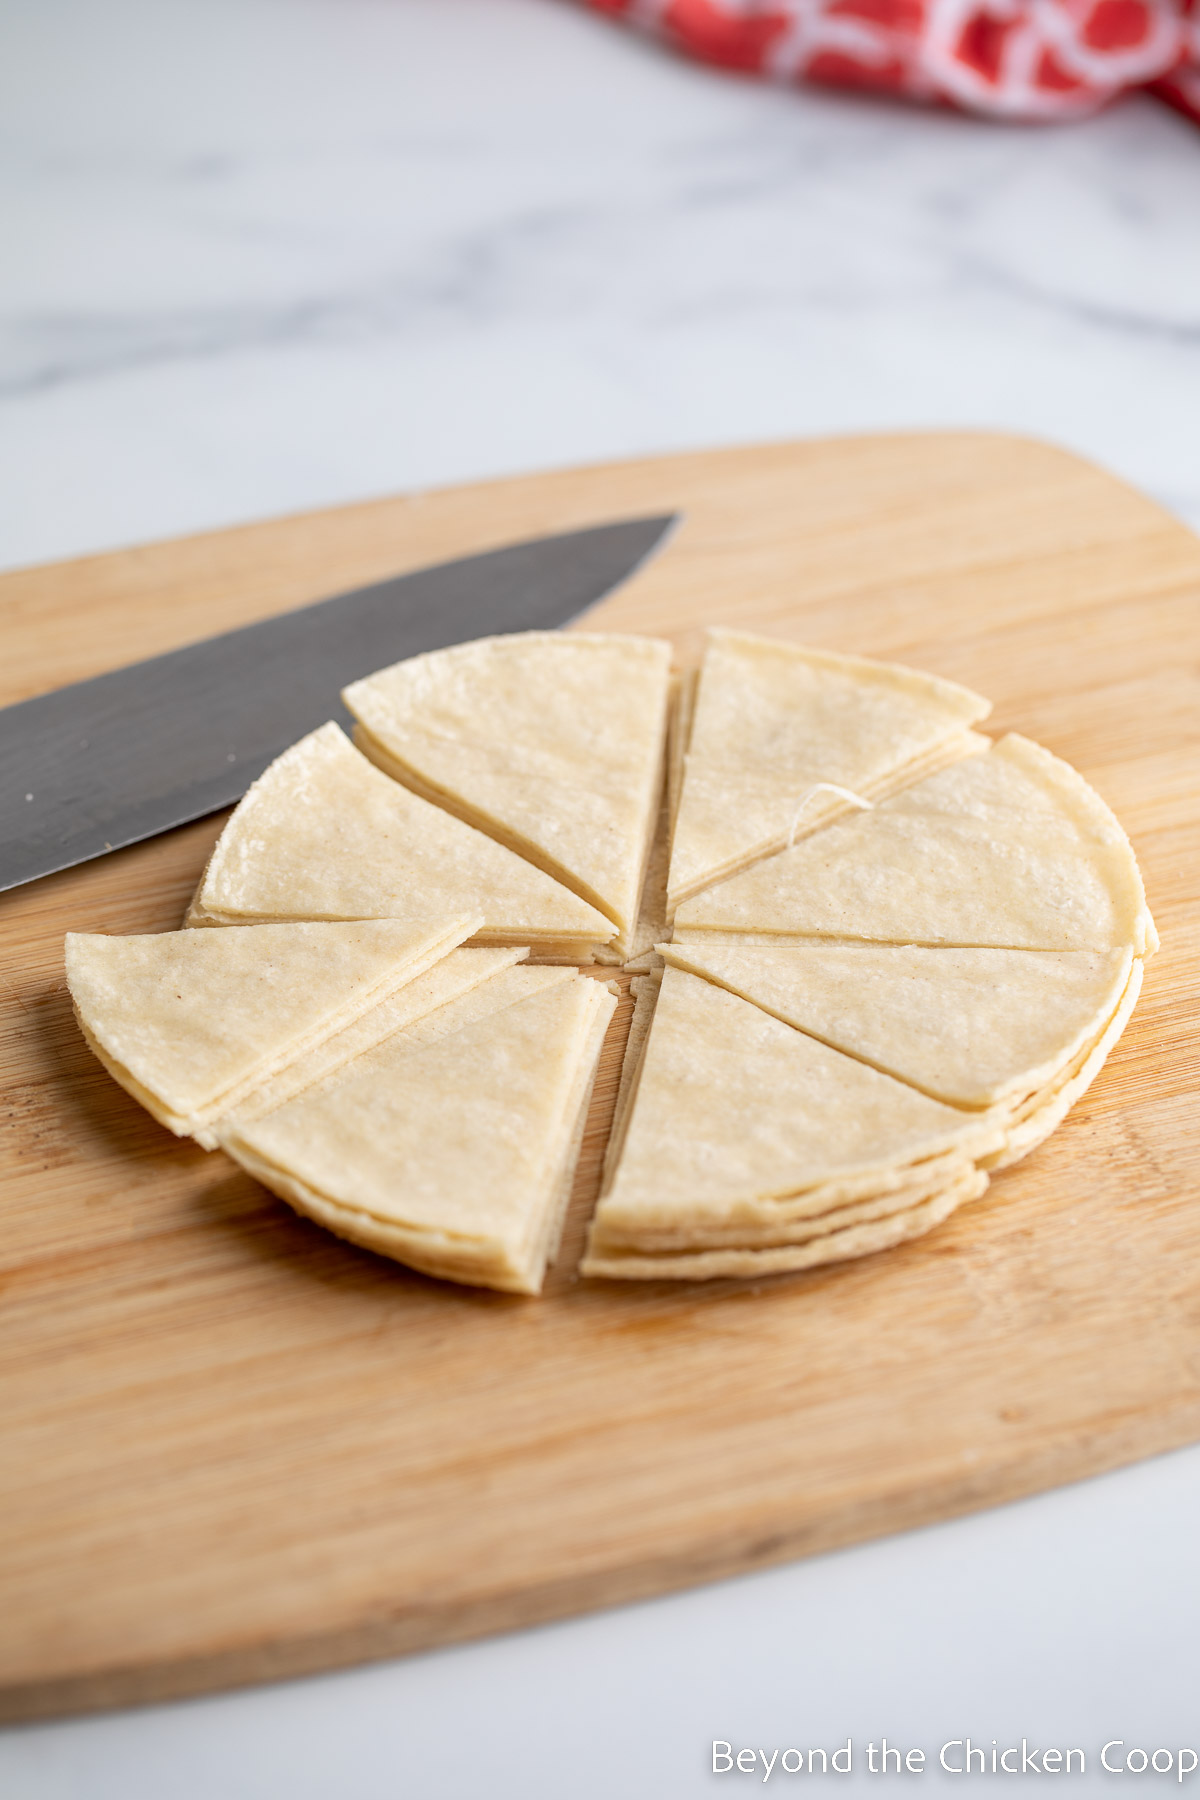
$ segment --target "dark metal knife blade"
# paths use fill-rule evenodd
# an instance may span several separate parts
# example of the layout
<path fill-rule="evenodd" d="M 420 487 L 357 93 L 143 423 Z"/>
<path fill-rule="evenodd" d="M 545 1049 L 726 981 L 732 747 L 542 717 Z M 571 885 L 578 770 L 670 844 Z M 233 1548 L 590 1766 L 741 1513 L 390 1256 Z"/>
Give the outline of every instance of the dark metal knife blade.
<path fill-rule="evenodd" d="M 236 800 L 283 748 L 330 718 L 347 721 L 338 693 L 347 683 L 410 655 L 491 634 L 559 627 L 571 621 L 635 571 L 674 523 L 673 515 L 627 520 L 517 544 L 414 572 L 300 608 L 0 710 L 0 890 L 8 889 L 191 821 Z"/>

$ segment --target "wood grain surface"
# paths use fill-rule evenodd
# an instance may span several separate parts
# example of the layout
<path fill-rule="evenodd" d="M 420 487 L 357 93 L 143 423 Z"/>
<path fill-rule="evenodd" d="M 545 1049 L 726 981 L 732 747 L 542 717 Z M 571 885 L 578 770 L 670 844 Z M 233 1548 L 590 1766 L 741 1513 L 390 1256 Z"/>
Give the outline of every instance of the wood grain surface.
<path fill-rule="evenodd" d="M 980 688 L 996 700 L 995 728 L 1025 731 L 1077 765 L 1118 812 L 1133 837 L 1164 943 L 1129 1031 L 1090 1094 L 1050 1142 L 926 1240 L 860 1263 L 752 1284 L 611 1286 L 573 1276 L 614 1091 L 624 1007 L 608 1047 L 563 1259 L 537 1301 L 445 1286 L 348 1247 L 297 1218 L 224 1159 L 171 1138 L 110 1081 L 79 1040 L 61 978 L 64 930 L 142 931 L 177 926 L 219 817 L 0 898 L 0 1300 L 3 1336 L 0 1568 L 0 1698 L 9 1718 L 143 1700 L 393 1654 L 659 1592 L 986 1506 L 1200 1438 L 1200 1205 L 1196 1116 L 1200 831 L 1200 543 L 1146 500 L 1065 453 L 1011 438 L 962 434 L 809 443 L 662 459 L 400 498 L 12 575 L 0 580 L 1 703 L 389 574 L 537 533 L 671 506 L 687 515 L 672 543 L 588 623 L 668 635 L 690 660 L 714 622 L 911 663 Z"/>

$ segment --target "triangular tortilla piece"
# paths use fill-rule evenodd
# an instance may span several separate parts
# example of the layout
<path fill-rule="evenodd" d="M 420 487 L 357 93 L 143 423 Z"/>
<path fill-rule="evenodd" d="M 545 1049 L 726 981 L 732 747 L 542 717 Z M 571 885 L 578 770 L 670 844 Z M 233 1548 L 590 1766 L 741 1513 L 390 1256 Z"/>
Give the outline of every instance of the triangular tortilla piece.
<path fill-rule="evenodd" d="M 233 1157 L 292 1205 L 342 1233 L 432 1274 L 523 1293 L 537 1292 L 559 1233 L 580 1117 L 615 997 L 602 983 L 570 973 L 526 997 L 480 1014 L 488 989 L 540 971 L 512 969 L 454 1004 L 472 1020 L 414 1046 L 415 1033 L 401 1033 L 267 1116 L 234 1126 L 220 1141 Z"/>
<path fill-rule="evenodd" d="M 981 1109 L 1018 1098 L 1046 1085 L 1108 1022 L 1127 984 L 1132 957 L 1129 950 L 1059 952 L 829 944 L 819 941 L 773 948 L 663 944 L 658 948 L 669 963 L 716 982 L 787 1023 L 953 1106 Z"/>
<path fill-rule="evenodd" d="M 597 1254 L 590 1251 L 581 1266 L 581 1275 L 620 1279 L 657 1280 L 703 1280 L 721 1278 L 751 1278 L 799 1271 L 848 1260 L 858 1259 L 926 1234 L 963 1204 L 979 1197 L 988 1188 L 987 1176 L 974 1169 L 958 1183 L 908 1210 L 817 1236 L 805 1242 L 762 1249 L 722 1249 L 652 1255 L 635 1252 Z"/>
<path fill-rule="evenodd" d="M 281 1189 L 307 1216 L 349 1241 L 440 1278 L 513 1290 L 511 1259 L 497 1256 L 489 1247 L 465 1245 L 462 1239 L 393 1224 L 296 1188 L 294 1197 Z M 576 1081 L 566 1112 L 576 1120 L 552 1185 L 552 1202 L 544 1211 L 540 1235 L 530 1247 L 525 1267 L 533 1272 L 532 1279 L 557 1259 L 584 1135 L 602 1045 L 610 1016 L 600 1007 L 592 1027 L 592 1039 L 579 1058 Z M 529 1291 L 523 1284 L 516 1291 Z"/>
<path fill-rule="evenodd" d="M 429 1014 L 393 1044 L 396 1057 L 415 1056 L 429 1046 L 553 986 L 577 980 L 576 970 L 535 966 L 504 970 L 461 1000 Z M 565 1147 L 553 1188 L 554 1199 L 543 1215 L 541 1233 L 530 1249 L 528 1267 L 544 1270 L 557 1257 L 598 1067 L 599 1053 L 617 1000 L 613 988 L 603 990 L 613 995 L 613 1005 L 599 1004 L 590 1028 L 591 1035 L 578 1060 L 575 1082 L 565 1111 L 576 1121 Z M 436 1251 L 433 1233 L 418 1233 L 415 1238 L 408 1228 L 385 1223 L 348 1208 L 320 1201 L 304 1210 L 333 1231 L 370 1249 L 407 1261 L 433 1275 L 472 1281 L 476 1278 L 458 1273 L 464 1252 L 461 1239 L 451 1246 L 453 1261 Z M 471 1266 L 478 1271 L 493 1267 L 499 1279 L 483 1285 L 510 1286 L 503 1259 L 497 1266 L 493 1252 L 470 1253 Z M 421 1254 L 419 1261 L 405 1254 L 403 1246 Z"/>
<path fill-rule="evenodd" d="M 524 947 L 455 949 L 418 978 L 410 981 L 332 1036 L 299 1057 L 265 1083 L 250 1092 L 218 1122 L 221 1129 L 229 1128 L 234 1111 L 238 1120 L 248 1120 L 270 1112 L 400 1032 L 407 1031 L 476 988 L 489 983 L 523 959 L 527 953 Z M 539 968 L 531 991 L 571 975 L 571 970 Z"/>
<path fill-rule="evenodd" d="M 619 1162 L 596 1213 L 596 1231 L 683 1230 L 729 1219 L 749 1202 L 779 1202 L 838 1180 L 862 1179 L 864 1200 L 895 1172 L 951 1150 L 974 1159 L 999 1147 L 1003 1137 L 990 1119 L 951 1109 L 791 1028 L 723 989 L 677 969 L 666 968 Z"/>
<path fill-rule="evenodd" d="M 699 931 L 849 939 L 902 944 L 1096 951 L 1127 947 L 1139 956 L 1158 946 L 1133 848 L 1108 807 L 1068 764 L 1014 733 L 980 756 L 967 759 L 735 876 L 679 908 L 676 934 L 692 938 Z"/>
<path fill-rule="evenodd" d="M 696 892 L 821 826 L 853 804 L 847 793 L 869 800 L 923 771 L 953 742 L 955 756 L 967 748 L 962 735 L 991 710 L 989 701 L 956 684 L 897 665 L 825 652 L 727 630 L 713 630 L 701 673 L 673 839 L 668 896 L 669 913 Z"/>
<path fill-rule="evenodd" d="M 342 697 L 360 724 L 355 741 L 385 772 L 528 859 L 603 913 L 619 929 L 617 948 L 624 950 L 632 936 L 660 796 L 670 672 L 670 646 L 662 640 L 631 636 L 536 631 L 483 639 L 413 657 L 348 686 Z"/>
<path fill-rule="evenodd" d="M 480 911 L 485 917 L 475 941 L 518 943 L 582 951 L 579 961 L 615 934 L 609 920 L 524 859 L 387 778 L 356 750 L 332 722 L 291 746 L 251 787 L 226 824 L 203 876 L 188 923 L 240 923 L 288 918 L 329 919 L 428 917 L 440 911 Z"/>
<path fill-rule="evenodd" d="M 198 1134 L 257 1086 L 346 1027 L 409 980 L 416 979 L 478 928 L 479 914 L 415 922 L 389 920 L 268 925 L 232 932 L 181 932 L 126 937 L 68 933 L 65 948 L 66 973 L 77 1016 L 91 1047 L 118 1081 L 175 1134 Z"/>

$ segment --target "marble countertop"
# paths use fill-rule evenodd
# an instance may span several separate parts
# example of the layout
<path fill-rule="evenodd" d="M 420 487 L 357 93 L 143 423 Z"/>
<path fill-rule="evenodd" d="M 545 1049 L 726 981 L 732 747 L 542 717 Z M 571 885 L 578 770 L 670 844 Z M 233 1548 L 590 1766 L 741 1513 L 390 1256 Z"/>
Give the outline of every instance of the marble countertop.
<path fill-rule="evenodd" d="M 965 425 L 1037 434 L 1096 459 L 1200 527 L 1200 131 L 1146 99 L 1069 129 L 1002 127 L 843 95 L 770 89 L 687 65 L 561 0 L 39 0 L 0 0 L 0 209 L 0 567 L 22 565 L 374 494 L 632 454 L 825 433 Z M 934 1750 L 950 1737 L 1087 1745 L 1090 1771 L 1073 1789 L 1105 1785 L 1094 1756 L 1106 1738 L 1200 1745 L 1196 1695 L 1200 1450 L 975 1518 L 636 1608 L 309 1683 L 0 1735 L 0 1791 L 29 1800 L 302 1800 L 477 1796 L 687 1796 L 712 1791 L 711 1741 L 804 1747 L 877 1737 Z"/>
<path fill-rule="evenodd" d="M 0 74 L 5 265 L 0 296 L 0 556 L 8 566 L 382 492 L 658 450 L 831 432 L 964 424 L 1040 434 L 1093 457 L 1200 523 L 1200 131 L 1141 97 L 1071 129 L 1003 127 L 839 94 L 771 89 L 692 66 L 560 0 L 112 0 L 5 0 Z"/>

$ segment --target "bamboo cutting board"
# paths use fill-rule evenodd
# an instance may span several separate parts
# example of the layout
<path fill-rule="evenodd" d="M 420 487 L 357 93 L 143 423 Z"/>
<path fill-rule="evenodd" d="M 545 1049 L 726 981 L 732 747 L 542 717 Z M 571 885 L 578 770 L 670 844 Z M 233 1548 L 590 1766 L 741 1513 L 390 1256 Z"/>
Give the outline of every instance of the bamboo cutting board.
<path fill-rule="evenodd" d="M 7 1717 L 143 1700 L 392 1654 L 675 1588 L 986 1506 L 1200 1438 L 1200 1201 L 1195 1121 L 1200 781 L 1200 543 L 1140 496 L 1062 452 L 1006 437 L 939 435 L 801 444 L 662 459 L 394 499 L 13 575 L 0 580 L 1 703 L 389 574 L 541 532 L 678 506 L 687 519 L 664 552 L 587 622 L 670 636 L 687 660 L 715 621 L 910 664 L 976 686 L 996 700 L 995 728 L 1025 731 L 1081 768 L 1132 833 L 1163 940 L 1131 1027 L 1095 1087 L 1053 1140 L 929 1238 L 864 1262 L 758 1283 L 622 1287 L 573 1279 L 615 1087 L 621 1031 L 610 1038 L 563 1258 L 539 1301 L 441 1285 L 349 1247 L 295 1217 L 224 1159 L 169 1137 L 104 1075 L 76 1033 L 60 974 L 63 931 L 174 928 L 219 825 L 216 818 L 0 898 L 0 1184 L 4 1440 L 0 1542 L 0 1684 Z"/>

